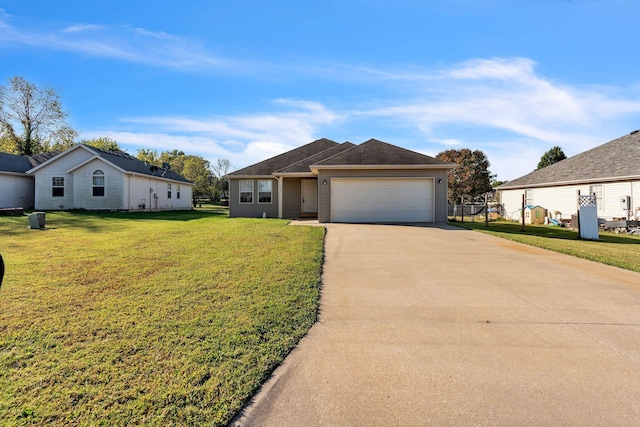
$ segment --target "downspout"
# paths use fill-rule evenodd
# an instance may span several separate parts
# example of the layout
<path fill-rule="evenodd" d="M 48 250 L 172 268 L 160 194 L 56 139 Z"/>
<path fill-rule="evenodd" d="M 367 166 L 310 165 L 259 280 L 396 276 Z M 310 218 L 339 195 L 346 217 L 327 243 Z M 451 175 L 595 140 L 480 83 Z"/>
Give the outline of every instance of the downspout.
<path fill-rule="evenodd" d="M 278 182 L 278 218 L 282 220 L 283 214 L 283 177 L 276 177 L 276 178 Z"/>

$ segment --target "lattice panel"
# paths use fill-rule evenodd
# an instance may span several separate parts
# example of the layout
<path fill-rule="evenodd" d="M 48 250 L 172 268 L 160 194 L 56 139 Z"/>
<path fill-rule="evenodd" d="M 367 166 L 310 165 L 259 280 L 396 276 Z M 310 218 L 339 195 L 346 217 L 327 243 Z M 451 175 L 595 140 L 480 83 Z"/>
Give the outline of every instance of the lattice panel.
<path fill-rule="evenodd" d="M 580 207 L 587 206 L 597 206 L 597 196 L 595 195 L 580 195 L 579 198 L 579 205 Z"/>

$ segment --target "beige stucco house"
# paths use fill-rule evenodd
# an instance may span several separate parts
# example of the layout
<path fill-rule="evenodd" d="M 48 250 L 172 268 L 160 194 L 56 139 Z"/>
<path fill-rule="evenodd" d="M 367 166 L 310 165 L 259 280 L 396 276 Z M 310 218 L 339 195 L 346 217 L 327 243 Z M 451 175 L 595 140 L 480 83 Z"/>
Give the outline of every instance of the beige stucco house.
<path fill-rule="evenodd" d="M 447 222 L 447 172 L 456 166 L 435 158 L 373 139 L 357 145 L 348 142 L 340 143 L 326 139 L 320 139 L 311 143 L 231 173 L 225 177 L 230 183 L 230 217 L 316 218 L 322 223 L 337 222 L 370 223 Z"/>

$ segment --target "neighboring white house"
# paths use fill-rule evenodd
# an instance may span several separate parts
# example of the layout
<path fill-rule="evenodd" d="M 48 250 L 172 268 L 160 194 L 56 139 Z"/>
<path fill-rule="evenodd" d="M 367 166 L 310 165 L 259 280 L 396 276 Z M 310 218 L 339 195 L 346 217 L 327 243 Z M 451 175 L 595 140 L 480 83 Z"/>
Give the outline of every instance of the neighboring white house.
<path fill-rule="evenodd" d="M 4 153 L 0 153 L 0 208 L 22 208 L 26 209 L 34 207 L 34 176 L 27 174 L 27 171 L 50 158 L 58 152 L 52 153 L 45 153 L 34 156 L 26 156 Z"/>
<path fill-rule="evenodd" d="M 70 209 L 147 211 L 166 210 L 184 210 L 191 209 L 193 184 L 175 172 L 149 165 L 123 152 L 106 151 L 79 144 L 26 171 L 35 177 L 35 210 L 66 210 Z"/>
<path fill-rule="evenodd" d="M 523 194 L 525 198 L 525 205 L 538 205 L 547 209 L 552 217 L 567 219 L 578 212 L 578 190 L 582 195 L 596 194 L 598 217 L 607 220 L 617 218 L 640 219 L 640 132 L 634 131 L 629 134 L 509 182 L 497 187 L 505 210 L 505 215 L 510 219 L 519 219 Z"/>

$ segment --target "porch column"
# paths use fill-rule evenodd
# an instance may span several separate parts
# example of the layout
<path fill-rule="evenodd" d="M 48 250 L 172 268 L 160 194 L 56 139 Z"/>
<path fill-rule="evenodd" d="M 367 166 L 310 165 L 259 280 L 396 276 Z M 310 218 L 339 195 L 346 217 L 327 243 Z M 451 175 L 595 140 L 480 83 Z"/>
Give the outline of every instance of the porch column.
<path fill-rule="evenodd" d="M 283 206 L 283 177 L 276 177 L 276 178 L 278 182 L 278 218 L 282 220 Z"/>

